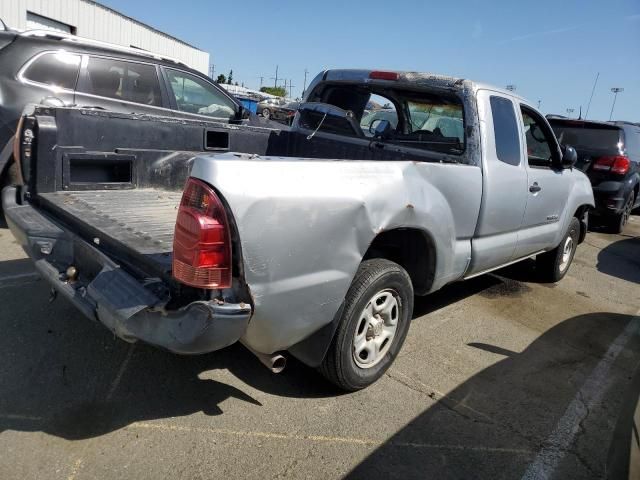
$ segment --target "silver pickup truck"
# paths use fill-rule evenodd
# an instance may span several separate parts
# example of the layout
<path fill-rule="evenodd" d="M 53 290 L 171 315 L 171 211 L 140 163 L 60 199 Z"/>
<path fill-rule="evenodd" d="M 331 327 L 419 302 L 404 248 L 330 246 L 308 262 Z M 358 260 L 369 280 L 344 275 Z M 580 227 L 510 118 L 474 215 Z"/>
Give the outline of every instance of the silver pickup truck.
<path fill-rule="evenodd" d="M 409 329 L 415 295 L 427 295 L 449 283 L 469 278 L 536 256 L 537 274 L 551 282 L 563 278 L 586 231 L 588 212 L 595 205 L 588 178 L 573 167 L 577 155 L 571 146 L 559 145 L 547 121 L 528 101 L 504 90 L 466 80 L 428 74 L 363 70 L 324 71 L 313 80 L 290 128 L 217 123 L 81 109 L 39 107 L 23 116 L 14 148 L 23 184 L 3 190 L 3 205 L 8 224 L 47 282 L 89 317 L 98 320 L 126 341 L 141 340 L 180 354 L 207 353 L 240 341 L 274 371 L 283 369 L 287 353 L 318 369 L 331 381 L 345 390 L 362 389 L 378 379 L 396 358 Z"/>

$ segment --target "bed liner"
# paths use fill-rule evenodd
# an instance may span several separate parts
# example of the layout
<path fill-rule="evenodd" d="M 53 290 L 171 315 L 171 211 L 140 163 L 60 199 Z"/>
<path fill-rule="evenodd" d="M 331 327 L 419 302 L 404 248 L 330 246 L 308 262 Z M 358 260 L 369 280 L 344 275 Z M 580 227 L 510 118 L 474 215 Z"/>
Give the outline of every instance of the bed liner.
<path fill-rule="evenodd" d="M 164 276 L 170 274 L 173 238 L 178 206 L 183 193 L 157 189 L 145 189 L 74 191 L 62 191 L 38 194 L 38 198 L 44 208 L 56 213 L 66 223 L 73 227 L 77 227 L 77 233 L 106 248 L 111 247 L 124 258 L 133 257 L 142 261 L 148 267 L 147 271 Z"/>

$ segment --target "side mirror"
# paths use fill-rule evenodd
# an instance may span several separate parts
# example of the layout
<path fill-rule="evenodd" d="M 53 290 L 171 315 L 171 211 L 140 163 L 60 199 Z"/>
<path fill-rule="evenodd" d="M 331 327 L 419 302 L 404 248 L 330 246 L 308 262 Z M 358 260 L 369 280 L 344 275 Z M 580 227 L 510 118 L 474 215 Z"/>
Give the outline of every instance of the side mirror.
<path fill-rule="evenodd" d="M 389 121 L 384 119 L 376 119 L 371 122 L 369 127 L 369 131 L 373 136 L 375 138 L 381 139 L 385 139 L 389 137 L 392 131 L 392 127 Z"/>
<path fill-rule="evenodd" d="M 572 168 L 576 164 L 577 160 L 577 153 L 573 146 L 567 145 L 561 146 L 562 156 L 561 163 L 561 167 L 565 169 Z"/>

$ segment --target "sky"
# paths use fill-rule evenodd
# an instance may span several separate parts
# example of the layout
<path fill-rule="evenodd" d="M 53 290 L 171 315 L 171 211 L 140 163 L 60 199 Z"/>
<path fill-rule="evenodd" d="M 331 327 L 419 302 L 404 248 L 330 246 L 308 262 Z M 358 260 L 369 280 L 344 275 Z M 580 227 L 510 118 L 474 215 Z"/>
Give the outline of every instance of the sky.
<path fill-rule="evenodd" d="M 215 67 L 215 76 L 233 69 L 233 79 L 251 88 L 259 88 L 261 80 L 265 86 L 273 86 L 277 65 L 279 77 L 293 83 L 293 98 L 301 95 L 307 70 L 307 84 L 317 73 L 328 68 L 371 68 L 430 72 L 466 78 L 499 86 L 515 85 L 517 93 L 539 105 L 543 112 L 567 115 L 567 109 L 573 109 L 571 116 L 577 116 L 581 106 L 584 118 L 598 71 L 599 76 L 588 114 L 589 119 L 608 120 L 613 100 L 612 86 L 625 88 L 617 97 L 613 118 L 640 122 L 640 0 L 497 1 L 463 0 L 444 2 L 409 0 L 314 0 L 280 1 L 250 0 L 192 0 L 180 2 L 161 0 L 100 0 L 103 4 L 170 34 L 210 53 L 210 61 Z"/>

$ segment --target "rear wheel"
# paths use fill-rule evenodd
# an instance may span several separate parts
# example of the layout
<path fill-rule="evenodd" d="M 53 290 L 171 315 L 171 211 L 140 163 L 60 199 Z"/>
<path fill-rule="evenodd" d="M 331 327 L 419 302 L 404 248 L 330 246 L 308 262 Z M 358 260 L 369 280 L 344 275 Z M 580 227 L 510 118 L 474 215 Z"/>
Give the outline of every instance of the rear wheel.
<path fill-rule="evenodd" d="M 633 205 L 635 201 L 634 191 L 631 191 L 627 200 L 624 205 L 623 209 L 618 215 L 612 216 L 609 220 L 609 228 L 612 233 L 621 234 L 629 220 L 633 209 Z"/>
<path fill-rule="evenodd" d="M 540 274 L 541 278 L 546 281 L 556 282 L 562 279 L 566 274 L 571 264 L 579 241 L 580 233 L 580 221 L 574 216 L 569 225 L 567 232 L 558 246 L 554 249 L 548 252 L 538 255 L 536 259 L 536 268 Z"/>
<path fill-rule="evenodd" d="M 355 391 L 369 386 L 382 376 L 395 359 L 407 335 L 413 308 L 413 290 L 410 278 L 406 271 L 396 263 L 383 259 L 373 259 L 362 262 L 346 296 L 344 307 L 335 336 L 319 370 L 327 379 L 342 389 L 349 391 Z"/>

